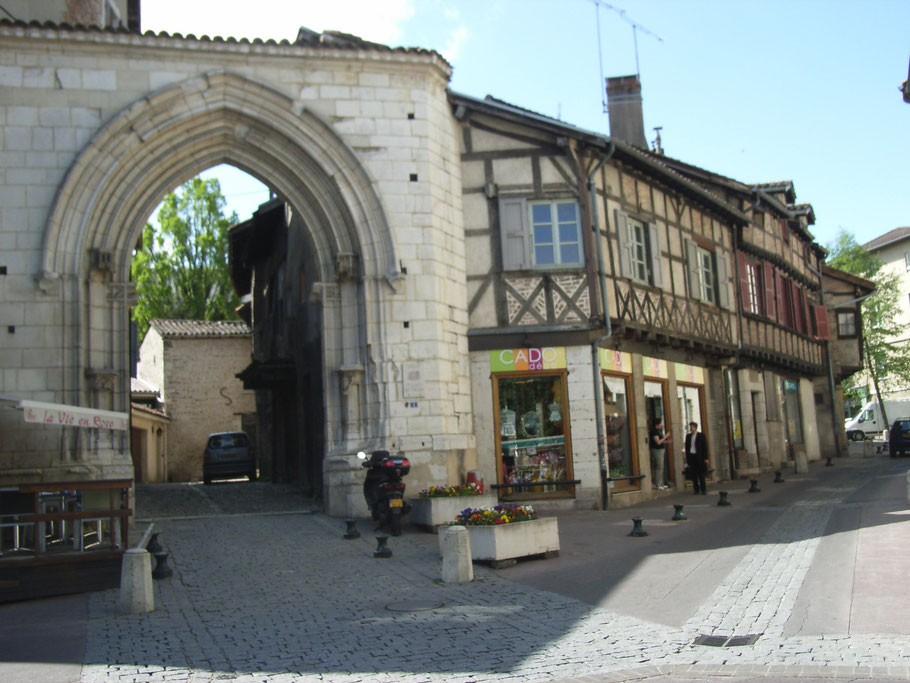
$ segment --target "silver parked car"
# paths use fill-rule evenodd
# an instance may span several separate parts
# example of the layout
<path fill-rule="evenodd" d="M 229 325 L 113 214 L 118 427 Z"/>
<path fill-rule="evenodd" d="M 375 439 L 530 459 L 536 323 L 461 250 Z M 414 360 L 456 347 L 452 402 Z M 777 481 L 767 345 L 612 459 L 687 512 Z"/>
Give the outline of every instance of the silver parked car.
<path fill-rule="evenodd" d="M 208 438 L 204 453 L 203 466 L 203 480 L 205 484 L 210 484 L 213 479 L 223 478 L 248 477 L 250 481 L 255 481 L 257 474 L 255 451 L 246 432 L 224 432 L 211 434 Z"/>

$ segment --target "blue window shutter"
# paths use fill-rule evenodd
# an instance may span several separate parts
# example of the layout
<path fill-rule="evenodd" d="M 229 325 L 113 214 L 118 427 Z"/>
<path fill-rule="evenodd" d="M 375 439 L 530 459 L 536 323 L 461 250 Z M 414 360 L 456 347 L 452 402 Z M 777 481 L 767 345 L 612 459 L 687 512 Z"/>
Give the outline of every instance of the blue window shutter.
<path fill-rule="evenodd" d="M 697 247 L 693 240 L 686 239 L 685 244 L 687 260 L 689 291 L 689 297 L 697 299 L 701 299 L 701 289 L 698 271 L 698 252 Z"/>
<path fill-rule="evenodd" d="M 525 198 L 499 198 L 499 221 L 502 255 L 503 270 L 519 270 L 531 268 L 529 236 L 529 230 L 527 224 L 527 207 Z"/>
<path fill-rule="evenodd" d="M 718 302 L 719 306 L 727 310 L 733 310 L 732 304 L 734 299 L 731 295 L 730 272 L 729 263 L 727 255 L 722 253 L 716 253 L 717 275 L 717 280 Z"/>
<path fill-rule="evenodd" d="M 651 252 L 651 260 L 652 282 L 653 286 L 660 288 L 662 285 L 662 275 L 659 236 L 657 226 L 650 222 L 647 226 Z"/>
<path fill-rule="evenodd" d="M 615 221 L 619 247 L 620 276 L 632 279 L 633 273 L 631 254 L 632 245 L 629 231 L 630 229 L 627 215 L 618 209 L 615 209 Z"/>

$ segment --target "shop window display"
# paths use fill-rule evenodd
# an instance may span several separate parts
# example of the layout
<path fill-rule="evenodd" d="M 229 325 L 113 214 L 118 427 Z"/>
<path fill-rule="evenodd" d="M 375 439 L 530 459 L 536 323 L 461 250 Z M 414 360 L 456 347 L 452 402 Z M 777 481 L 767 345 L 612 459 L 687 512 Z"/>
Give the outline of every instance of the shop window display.
<path fill-rule="evenodd" d="M 495 383 L 498 402 L 498 429 L 500 460 L 499 483 L 507 486 L 500 491 L 506 498 L 537 496 L 544 494 L 571 494 L 571 485 L 550 483 L 572 479 L 571 462 L 568 453 L 568 424 L 566 404 L 565 374 L 512 375 L 497 375 Z M 508 484 L 529 484 L 533 482 L 541 485 L 508 487 Z"/>
<path fill-rule="evenodd" d="M 603 375 L 604 412 L 609 478 L 616 480 L 615 485 L 620 488 L 629 487 L 637 487 L 637 481 L 633 479 L 622 479 L 626 477 L 634 477 L 638 474 L 631 435 L 632 429 L 629 412 L 630 398 L 627 378 Z"/>

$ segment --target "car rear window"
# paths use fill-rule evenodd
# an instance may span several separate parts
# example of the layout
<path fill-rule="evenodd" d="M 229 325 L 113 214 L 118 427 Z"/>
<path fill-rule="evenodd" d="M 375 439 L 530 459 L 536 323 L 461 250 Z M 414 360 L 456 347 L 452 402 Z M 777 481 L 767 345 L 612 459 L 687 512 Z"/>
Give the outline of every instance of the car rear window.
<path fill-rule="evenodd" d="M 895 422 L 895 428 L 904 431 L 910 431 L 910 420 L 900 420 Z"/>
<path fill-rule="evenodd" d="M 249 445 L 247 434 L 241 433 L 236 434 L 223 434 L 211 437 L 208 444 L 208 448 L 222 448 L 243 447 Z"/>

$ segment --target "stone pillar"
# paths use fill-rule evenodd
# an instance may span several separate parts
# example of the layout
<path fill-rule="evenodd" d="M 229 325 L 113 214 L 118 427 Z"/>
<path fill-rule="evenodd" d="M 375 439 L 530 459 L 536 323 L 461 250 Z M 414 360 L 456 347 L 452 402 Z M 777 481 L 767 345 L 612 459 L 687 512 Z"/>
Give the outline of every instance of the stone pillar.
<path fill-rule="evenodd" d="M 442 533 L 442 580 L 446 583 L 461 583 L 473 581 L 473 567 L 471 553 L 469 533 L 465 526 L 454 525 L 446 528 Z"/>

